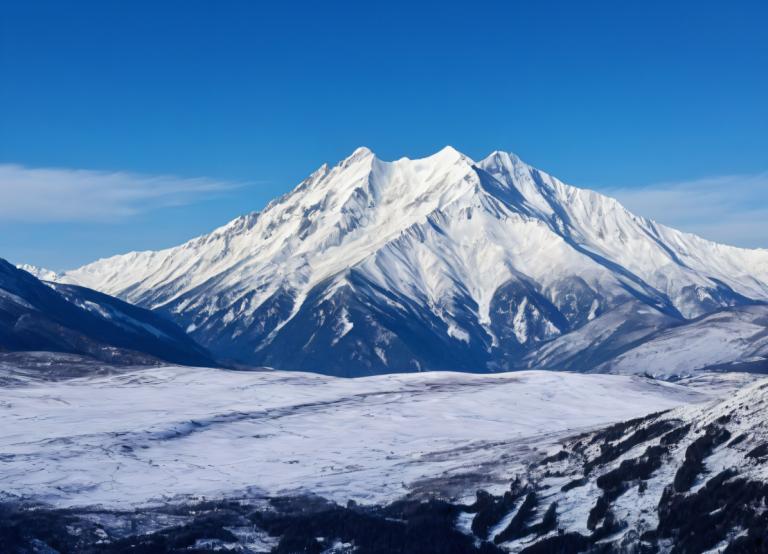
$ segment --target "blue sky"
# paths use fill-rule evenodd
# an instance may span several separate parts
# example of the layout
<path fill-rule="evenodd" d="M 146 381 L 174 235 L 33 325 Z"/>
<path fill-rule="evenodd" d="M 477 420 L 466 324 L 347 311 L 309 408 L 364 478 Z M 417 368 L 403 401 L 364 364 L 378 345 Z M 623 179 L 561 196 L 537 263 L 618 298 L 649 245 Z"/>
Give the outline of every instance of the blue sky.
<path fill-rule="evenodd" d="M 569 183 L 613 193 L 634 210 L 713 239 L 746 246 L 768 246 L 768 5 L 763 1 L 707 2 L 475 2 L 471 3 L 381 2 L 134 1 L 130 2 L 9 0 L 0 4 L 0 257 L 61 269 L 122 251 L 170 246 L 216 227 L 290 189 L 321 163 L 341 160 L 359 145 L 367 145 L 383 159 L 424 156 L 448 144 L 477 159 L 496 149 L 508 150 Z"/>

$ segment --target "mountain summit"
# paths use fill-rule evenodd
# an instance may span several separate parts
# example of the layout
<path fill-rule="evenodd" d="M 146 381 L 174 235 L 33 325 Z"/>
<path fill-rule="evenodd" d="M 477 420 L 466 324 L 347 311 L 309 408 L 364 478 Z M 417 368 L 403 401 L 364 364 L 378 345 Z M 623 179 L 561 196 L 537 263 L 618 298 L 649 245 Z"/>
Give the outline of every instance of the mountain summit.
<path fill-rule="evenodd" d="M 101 260 L 57 276 L 55 280 L 90 287 L 168 315 L 220 358 L 242 363 L 354 376 L 393 371 L 444 369 L 448 370 L 491 371 L 543 365 L 589 370 L 605 364 L 649 337 L 718 310 L 768 302 L 768 252 L 719 245 L 632 214 L 613 198 L 567 185 L 510 154 L 497 151 L 478 163 L 449 146 L 427 158 L 383 161 L 363 147 L 333 167 L 323 165 L 288 194 L 270 203 L 263 211 L 241 216 L 211 233 L 167 250 L 131 253 Z"/>

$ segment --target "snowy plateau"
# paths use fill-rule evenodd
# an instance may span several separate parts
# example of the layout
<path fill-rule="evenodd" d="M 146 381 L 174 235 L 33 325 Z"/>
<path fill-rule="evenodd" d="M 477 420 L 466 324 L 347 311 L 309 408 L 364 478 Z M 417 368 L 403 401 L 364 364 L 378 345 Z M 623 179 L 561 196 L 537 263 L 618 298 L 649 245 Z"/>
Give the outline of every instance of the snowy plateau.
<path fill-rule="evenodd" d="M 249 367 L 263 366 L 349 376 L 425 370 L 486 372 L 533 368 L 605 371 L 679 377 L 698 369 L 767 369 L 765 328 L 768 321 L 768 250 L 747 250 L 714 243 L 632 214 L 610 197 L 568 185 L 505 152 L 495 152 L 478 163 L 448 146 L 428 158 L 385 162 L 363 147 L 332 168 L 325 164 L 289 193 L 259 211 L 238 218 L 211 233 L 174 248 L 120 255 L 59 274 L 27 267 L 43 279 L 92 288 L 169 317 L 223 363 Z M 664 359 L 706 328 L 708 348 L 697 351 L 695 363 Z"/>
<path fill-rule="evenodd" d="M 505 451 L 533 452 L 570 433 L 709 397 L 685 387 L 634 377 L 529 371 L 486 376 L 445 372 L 382 376 L 353 380 L 296 372 L 241 372 L 200 368 L 166 367 L 47 384 L 26 380 L 3 391 L 2 420 L 3 473 L 0 489 L 35 497 L 59 506 L 97 504 L 116 507 L 139 505 L 183 495 L 216 496 L 226 492 L 241 494 L 250 486 L 258 493 L 270 495 L 309 491 L 340 501 L 378 502 L 402 496 L 418 481 L 442 475 L 448 484 L 453 475 L 473 474 L 482 483 L 505 482 L 510 469 L 504 466 Z"/>

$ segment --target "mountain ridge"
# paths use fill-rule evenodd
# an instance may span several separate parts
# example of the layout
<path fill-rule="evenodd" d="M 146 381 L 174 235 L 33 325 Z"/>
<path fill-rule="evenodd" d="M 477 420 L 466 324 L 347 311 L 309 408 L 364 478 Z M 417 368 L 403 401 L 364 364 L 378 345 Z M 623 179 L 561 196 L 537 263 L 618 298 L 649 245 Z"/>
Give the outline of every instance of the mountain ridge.
<path fill-rule="evenodd" d="M 48 365 L 54 364 L 56 353 L 81 355 L 88 359 L 120 365 L 155 365 L 165 361 L 195 365 L 217 365 L 212 357 L 173 323 L 158 315 L 105 294 L 79 286 L 44 282 L 0 259 L 0 352 L 49 352 Z M 38 359 L 41 355 L 35 354 L 31 358 Z"/>
<path fill-rule="evenodd" d="M 334 167 L 324 164 L 290 192 L 269 203 L 262 212 L 252 212 L 177 247 L 111 257 L 56 276 L 56 281 L 85 285 L 168 315 L 217 355 L 243 363 L 353 375 L 420 369 L 457 369 L 480 371 L 517 368 L 525 354 L 546 342 L 564 336 L 630 301 L 682 323 L 719 309 L 768 301 L 768 250 L 750 250 L 713 243 L 632 214 L 616 200 L 588 190 L 576 188 L 522 162 L 517 156 L 497 151 L 478 163 L 449 146 L 426 158 L 381 161 L 368 148 L 360 148 Z"/>

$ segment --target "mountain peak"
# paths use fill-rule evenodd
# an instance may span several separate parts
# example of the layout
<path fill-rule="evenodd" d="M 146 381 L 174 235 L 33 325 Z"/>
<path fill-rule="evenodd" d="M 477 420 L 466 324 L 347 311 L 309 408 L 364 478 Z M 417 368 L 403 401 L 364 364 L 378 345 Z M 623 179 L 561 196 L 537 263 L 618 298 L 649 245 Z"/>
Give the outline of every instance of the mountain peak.
<path fill-rule="evenodd" d="M 106 259 L 62 275 L 63 281 L 90 286 L 168 314 L 209 348 L 227 358 L 247 363 L 356 374 L 381 372 L 385 369 L 512 368 L 521 353 L 596 320 L 633 299 L 673 322 L 734 304 L 768 300 L 767 253 L 731 249 L 647 223 L 600 194 L 569 186 L 521 161 L 513 153 L 496 151 L 477 164 L 449 145 L 428 157 L 382 161 L 363 146 L 330 170 L 324 166 L 285 197 L 273 201 L 260 213 L 177 248 Z"/>
<path fill-rule="evenodd" d="M 478 163 L 482 167 L 494 166 L 511 167 L 516 165 L 525 163 L 515 154 L 511 152 L 496 150 Z"/>
<path fill-rule="evenodd" d="M 56 280 L 60 276 L 57 272 L 50 270 L 46 268 L 36 266 L 29 264 L 17 264 L 17 268 L 31 274 L 41 280 L 48 281 L 52 281 Z"/>
<path fill-rule="evenodd" d="M 470 158 L 450 145 L 447 145 L 432 154 L 419 158 L 415 158 L 403 157 L 397 160 L 391 161 L 382 160 L 370 149 L 364 146 L 358 147 L 347 157 L 339 164 L 345 167 L 359 161 L 371 158 L 385 164 L 403 162 L 436 161 L 448 161 L 465 160 L 474 163 Z"/>
<path fill-rule="evenodd" d="M 440 162 L 454 163 L 460 161 L 465 161 L 470 164 L 474 164 L 473 160 L 452 146 L 447 145 L 433 154 L 423 159 L 428 160 L 432 160 Z"/>
<path fill-rule="evenodd" d="M 362 146 L 355 149 L 348 157 L 343 160 L 342 164 L 345 165 L 364 159 L 369 158 L 375 158 L 375 155 L 372 150 L 364 146 Z"/>
<path fill-rule="evenodd" d="M 458 156 L 467 157 L 451 145 L 447 145 L 434 154 L 434 156 L 452 156 L 450 157 Z"/>

